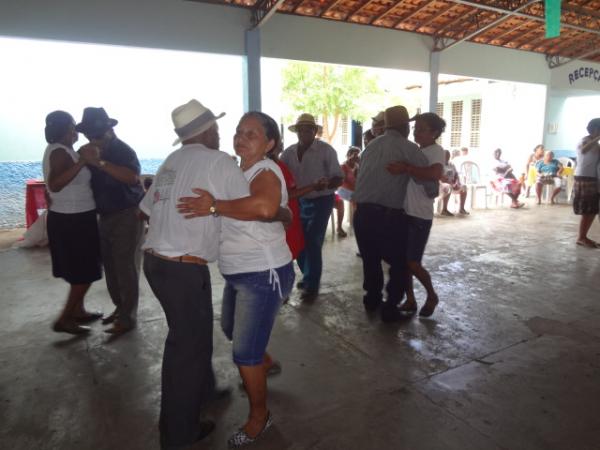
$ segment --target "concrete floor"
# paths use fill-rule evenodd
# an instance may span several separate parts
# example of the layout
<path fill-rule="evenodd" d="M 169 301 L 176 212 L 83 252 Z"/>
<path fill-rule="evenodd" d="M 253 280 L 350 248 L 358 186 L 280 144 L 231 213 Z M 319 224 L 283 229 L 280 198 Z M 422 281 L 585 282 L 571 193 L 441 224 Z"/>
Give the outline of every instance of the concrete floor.
<path fill-rule="evenodd" d="M 558 449 L 600 449 L 600 251 L 577 247 L 574 243 L 578 221 L 568 206 L 531 206 L 523 210 L 478 210 L 466 218 L 440 218 L 435 221 L 426 259 L 442 301 L 434 316 L 389 326 L 362 310 L 361 267 L 352 236 L 339 240 L 327 235 L 322 295 L 314 304 L 301 304 L 296 291 L 282 311 L 271 340 L 271 352 L 283 362 L 283 374 L 269 381 L 269 404 L 276 424 L 254 448 L 274 450 L 457 449 Z M 48 252 L 43 249 L 9 249 L 0 253 L 1 304 L 0 331 L 0 448 L 15 450 L 46 449 L 157 449 L 161 358 L 166 329 L 163 313 L 144 279 L 141 284 L 140 329 L 111 341 L 97 323 L 88 339 L 50 332 L 50 325 L 65 300 L 66 284 L 51 277 Z M 238 374 L 230 359 L 230 347 L 217 326 L 222 280 L 212 266 L 215 297 L 215 365 L 222 383 L 237 386 L 231 399 L 213 406 L 207 414 L 218 422 L 216 432 L 194 449 L 225 449 L 228 435 L 243 422 L 248 409 L 243 392 L 237 388 Z M 103 282 L 97 282 L 88 295 L 88 307 L 112 310 Z M 596 221 L 590 236 L 600 241 L 600 226 Z"/>

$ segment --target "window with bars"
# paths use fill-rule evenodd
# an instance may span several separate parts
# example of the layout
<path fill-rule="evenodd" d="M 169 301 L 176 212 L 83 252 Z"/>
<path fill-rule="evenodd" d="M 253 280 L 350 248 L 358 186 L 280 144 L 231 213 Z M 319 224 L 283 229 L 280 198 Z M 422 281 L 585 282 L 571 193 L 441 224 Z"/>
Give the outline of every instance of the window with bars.
<path fill-rule="evenodd" d="M 463 107 L 463 101 L 453 101 L 451 104 L 451 136 L 450 145 L 453 147 L 458 147 L 461 145 L 462 129 Z"/>
<path fill-rule="evenodd" d="M 441 118 L 443 118 L 444 112 L 444 102 L 440 102 L 436 104 L 436 114 Z M 443 140 L 444 134 L 443 134 L 436 140 L 436 144 L 443 145 Z"/>
<path fill-rule="evenodd" d="M 470 146 L 476 148 L 480 147 L 480 135 L 481 115 L 482 99 L 473 99 L 471 102 L 471 127 L 470 142 Z"/>
<path fill-rule="evenodd" d="M 344 145 L 348 145 L 348 118 L 344 116 L 341 120 L 341 144 Z"/>

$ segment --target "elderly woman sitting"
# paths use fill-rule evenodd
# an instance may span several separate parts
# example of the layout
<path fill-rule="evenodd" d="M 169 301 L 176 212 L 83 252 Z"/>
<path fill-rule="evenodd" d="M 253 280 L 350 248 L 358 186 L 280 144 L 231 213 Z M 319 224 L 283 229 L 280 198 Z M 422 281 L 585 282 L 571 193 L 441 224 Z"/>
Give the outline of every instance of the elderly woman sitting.
<path fill-rule="evenodd" d="M 493 178 L 491 181 L 492 188 L 498 192 L 504 193 L 510 197 L 512 202 L 511 208 L 520 208 L 525 205 L 517 200 L 521 191 L 522 184 L 514 175 L 512 166 L 506 161 L 501 159 L 502 150 L 498 148 L 493 152 L 494 160 L 492 164 Z"/>
<path fill-rule="evenodd" d="M 536 187 L 537 205 L 541 204 L 542 189 L 544 185 L 554 185 L 554 189 L 552 193 L 550 203 L 555 204 L 556 197 L 560 192 L 562 183 L 561 176 L 563 169 L 563 167 L 558 160 L 554 159 L 554 155 L 552 151 L 546 151 L 543 159 L 537 162 L 535 166 L 537 173 Z"/>

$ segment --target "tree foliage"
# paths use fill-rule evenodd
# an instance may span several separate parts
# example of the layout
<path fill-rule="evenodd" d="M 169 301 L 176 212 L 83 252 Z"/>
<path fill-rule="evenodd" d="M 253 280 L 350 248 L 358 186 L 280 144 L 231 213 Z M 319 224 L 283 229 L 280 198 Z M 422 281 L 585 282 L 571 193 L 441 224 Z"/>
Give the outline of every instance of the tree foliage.
<path fill-rule="evenodd" d="M 319 119 L 323 127 L 323 138 L 329 142 L 335 137 L 341 118 L 347 116 L 357 120 L 366 120 L 378 111 L 377 105 L 382 103 L 383 92 L 378 85 L 378 77 L 369 75 L 363 68 L 299 62 L 290 62 L 283 70 L 283 90 L 282 99 L 289 109 L 292 116 L 302 113 L 310 113 Z"/>

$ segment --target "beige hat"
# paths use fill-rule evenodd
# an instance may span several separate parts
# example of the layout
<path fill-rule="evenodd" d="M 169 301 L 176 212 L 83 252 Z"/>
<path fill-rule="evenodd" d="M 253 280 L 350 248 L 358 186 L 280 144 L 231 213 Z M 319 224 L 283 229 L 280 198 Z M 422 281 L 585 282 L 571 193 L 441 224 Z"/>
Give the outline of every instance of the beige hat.
<path fill-rule="evenodd" d="M 319 127 L 322 131 L 322 128 L 317 124 L 315 119 L 313 115 L 306 113 L 304 113 L 299 116 L 295 124 L 288 127 L 289 130 L 293 132 L 297 132 L 297 127 L 303 125 L 307 125 L 315 127 L 318 131 Z"/>
<path fill-rule="evenodd" d="M 377 124 L 379 123 L 383 123 L 384 121 L 384 111 L 380 111 L 377 115 L 371 118 L 373 122 Z"/>
<path fill-rule="evenodd" d="M 410 120 L 407 109 L 403 106 L 398 105 L 386 109 L 384 113 L 384 118 L 385 128 L 394 128 L 401 125 L 407 124 Z"/>
<path fill-rule="evenodd" d="M 175 127 L 174 131 L 179 136 L 172 145 L 176 145 L 185 140 L 198 135 L 209 129 L 216 121 L 225 115 L 225 113 L 215 116 L 212 111 L 202 105 L 199 101 L 192 99 L 189 102 L 174 109 L 172 113 L 172 120 Z"/>

